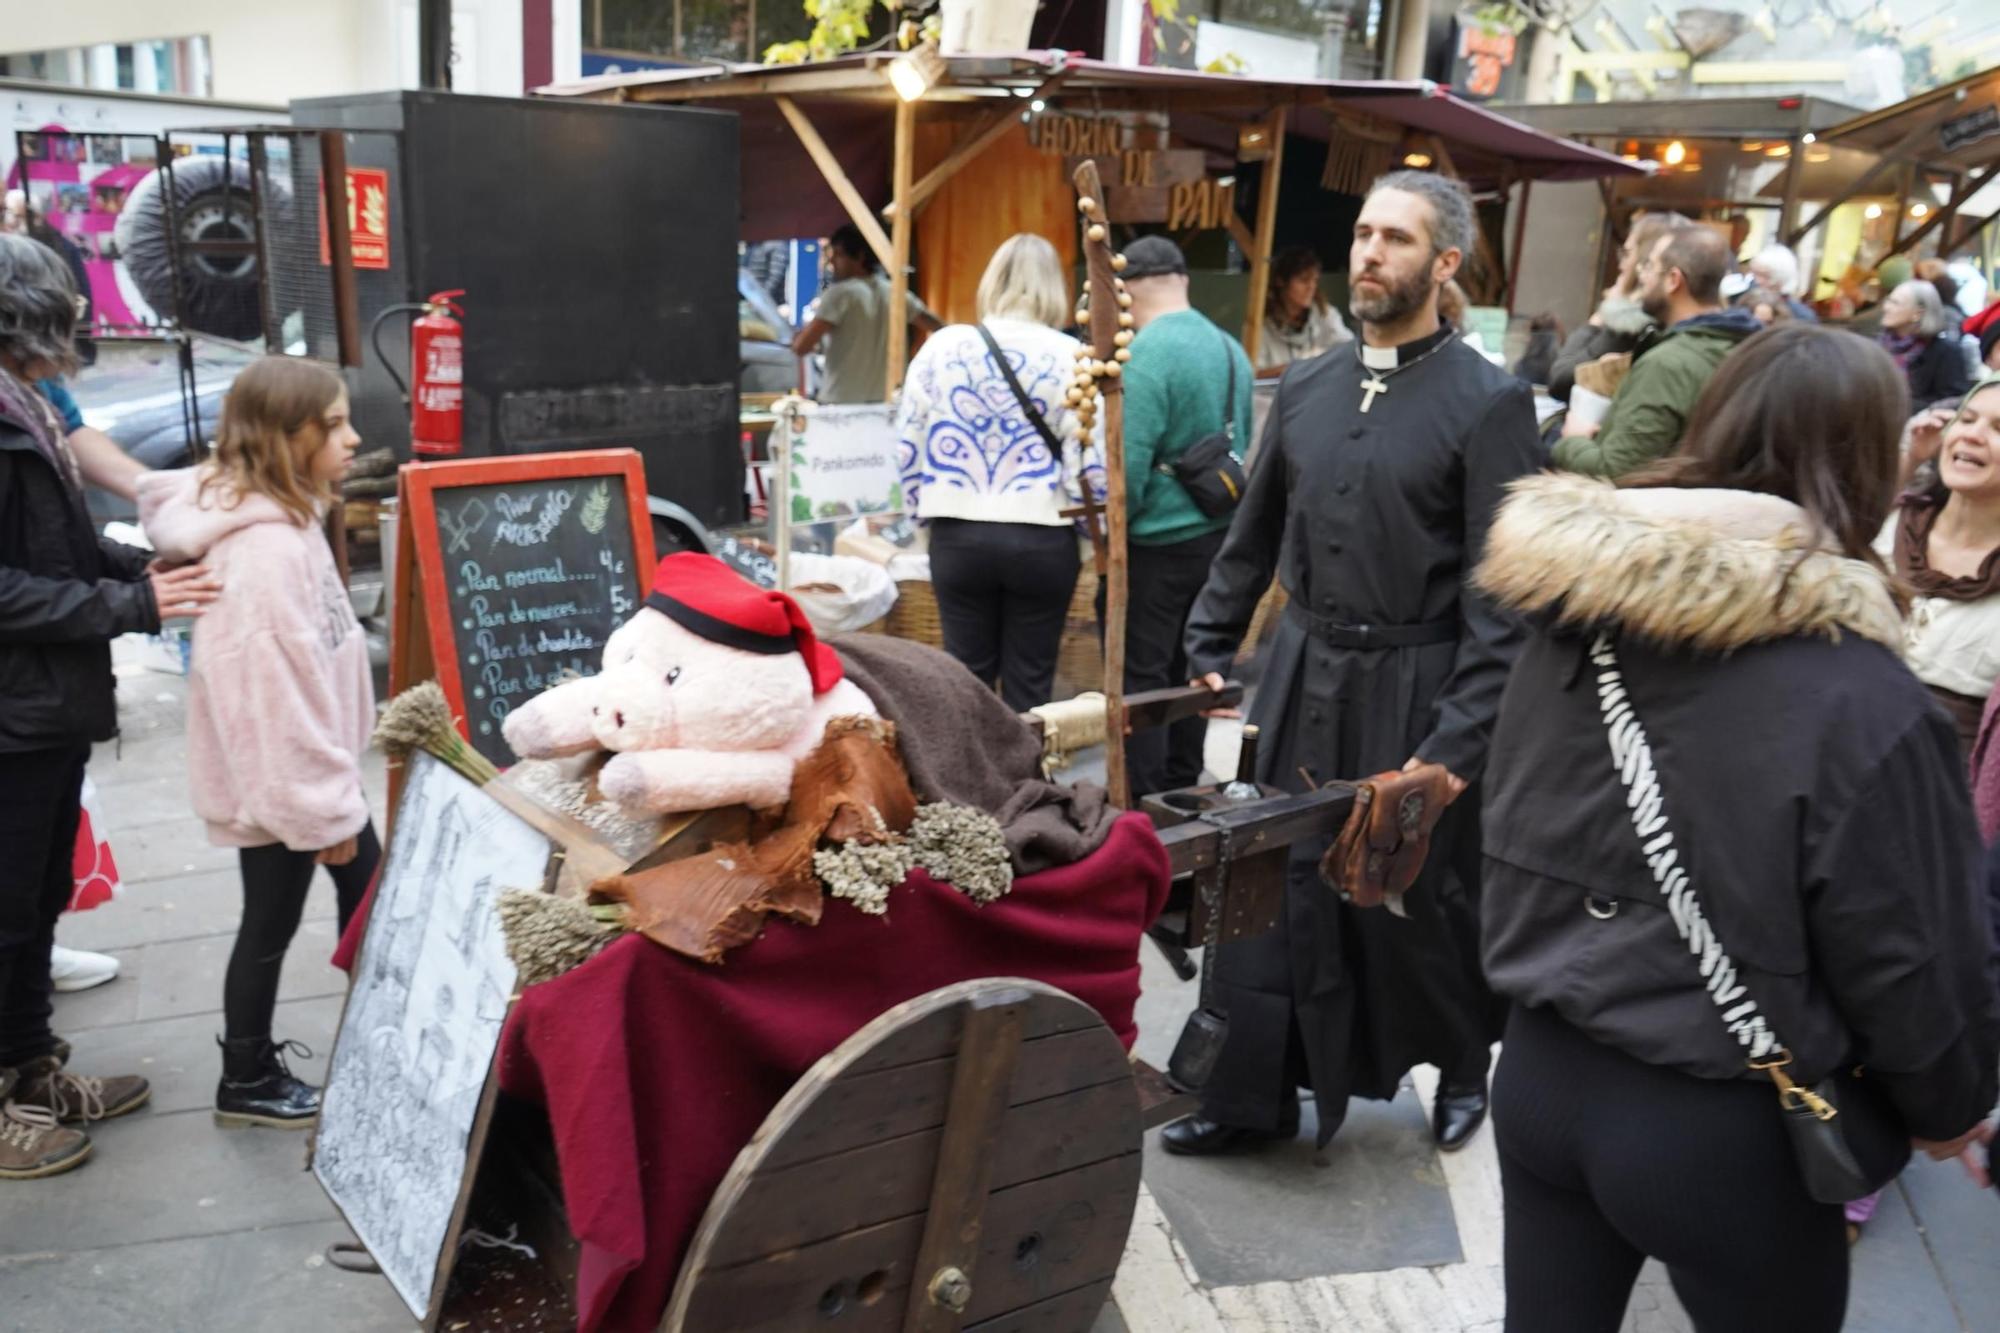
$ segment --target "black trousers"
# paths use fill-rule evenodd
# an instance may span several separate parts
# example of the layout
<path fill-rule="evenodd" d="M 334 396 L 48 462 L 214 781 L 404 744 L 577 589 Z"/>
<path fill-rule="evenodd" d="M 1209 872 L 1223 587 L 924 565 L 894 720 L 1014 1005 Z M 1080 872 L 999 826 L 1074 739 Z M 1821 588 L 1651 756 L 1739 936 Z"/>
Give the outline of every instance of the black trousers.
<path fill-rule="evenodd" d="M 1841 1207 L 1813 1201 L 1799 1176 L 1771 1085 L 1752 1080 L 1714 1081 L 1647 1064 L 1592 1039 L 1548 1011 L 1515 1009 L 1510 1018 L 1495 1080 L 1493 1110 L 1504 1192 L 1506 1333 L 1616 1333 L 1644 1258 L 1663 1261 L 1681 1301 L 1700 1333 L 1837 1333 L 1845 1317 L 1849 1259 Z"/>
<path fill-rule="evenodd" d="M 998 682 L 1002 700 L 1020 711 L 1051 700 L 1059 648 L 1080 568 L 1078 536 L 1072 527 L 937 518 L 931 522 L 930 562 L 946 651 L 985 683 Z"/>
<path fill-rule="evenodd" d="M 1183 642 L 1188 616 L 1227 534 L 1226 529 L 1182 542 L 1155 546 L 1129 546 L 1124 688 L 1127 693 L 1187 685 L 1189 677 Z M 1196 716 L 1164 727 L 1136 731 L 1126 739 L 1127 769 L 1132 795 L 1137 796 L 1194 785 L 1201 777 L 1207 721 Z M 1098 597 L 1100 625 L 1104 620 L 1105 593 L 1101 584 Z"/>
<path fill-rule="evenodd" d="M 224 978 L 225 1034 L 231 1039 L 269 1037 L 284 958 L 299 925 L 316 866 L 314 851 L 294 851 L 280 843 L 238 850 L 243 894 L 242 918 Z M 338 922 L 343 933 L 371 883 L 382 851 L 371 821 L 359 833 L 357 855 L 344 866 L 327 867 L 336 889 Z"/>
<path fill-rule="evenodd" d="M 57 1043 L 51 1029 L 52 1001 L 50 958 L 56 923 L 73 894 L 72 865 L 80 817 L 82 782 L 90 747 L 80 745 L 0 755 L 0 1067 L 11 1067 L 52 1051 Z"/>

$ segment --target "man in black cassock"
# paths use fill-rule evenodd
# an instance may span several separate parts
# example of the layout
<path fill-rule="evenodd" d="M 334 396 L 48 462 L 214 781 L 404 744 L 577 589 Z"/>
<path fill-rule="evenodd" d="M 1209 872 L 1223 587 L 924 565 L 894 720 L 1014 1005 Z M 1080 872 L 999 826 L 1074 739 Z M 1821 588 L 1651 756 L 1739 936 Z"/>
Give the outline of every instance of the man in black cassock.
<path fill-rule="evenodd" d="M 1314 1088 L 1322 1146 L 1342 1124 L 1349 1096 L 1390 1099 L 1413 1064 L 1432 1063 L 1442 1072 L 1432 1125 L 1440 1148 L 1461 1148 L 1485 1119 L 1487 1063 L 1504 1015 L 1479 970 L 1477 790 L 1518 627 L 1469 583 L 1505 485 L 1544 466 L 1529 389 L 1468 347 L 1438 318 L 1437 297 L 1474 241 L 1472 204 L 1461 184 L 1428 172 L 1396 171 L 1374 184 L 1357 221 L 1350 256 L 1351 305 L 1363 337 L 1289 368 L 1281 380 L 1239 511 L 1187 626 L 1186 653 L 1196 677 L 1218 688 L 1275 571 L 1289 596 L 1250 715 L 1262 730 L 1257 779 L 1290 790 L 1429 763 L 1443 766 L 1458 797 L 1438 825 L 1422 875 L 1404 899 L 1408 917 L 1345 905 L 1316 873 L 1327 840 L 1294 845 L 1279 929 L 1219 947 L 1215 998 L 1228 1017 L 1228 1037 L 1197 1114 L 1167 1126 L 1163 1145 L 1177 1154 L 1215 1154 L 1298 1133 L 1298 1088 Z"/>

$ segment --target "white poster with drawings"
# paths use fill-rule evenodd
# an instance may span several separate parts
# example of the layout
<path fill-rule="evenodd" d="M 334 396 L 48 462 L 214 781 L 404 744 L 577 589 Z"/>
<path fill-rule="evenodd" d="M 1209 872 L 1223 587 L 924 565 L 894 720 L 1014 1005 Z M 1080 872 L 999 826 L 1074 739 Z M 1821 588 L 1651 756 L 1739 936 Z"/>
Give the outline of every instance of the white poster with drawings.
<path fill-rule="evenodd" d="M 424 1318 L 467 1166 L 471 1135 L 516 977 L 494 907 L 504 888 L 540 888 L 552 853 L 549 841 L 440 761 L 418 752 L 408 766 L 390 845 L 331 1058 L 313 1162 L 315 1176 L 418 1320 Z"/>

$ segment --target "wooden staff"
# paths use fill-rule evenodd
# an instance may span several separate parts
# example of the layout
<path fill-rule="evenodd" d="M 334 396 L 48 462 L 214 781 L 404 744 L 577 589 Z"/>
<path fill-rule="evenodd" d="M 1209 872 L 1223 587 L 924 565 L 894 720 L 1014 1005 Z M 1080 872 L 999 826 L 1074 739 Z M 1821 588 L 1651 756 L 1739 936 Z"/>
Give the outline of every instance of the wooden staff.
<path fill-rule="evenodd" d="M 1111 250 L 1102 186 L 1095 161 L 1084 160 L 1072 176 L 1077 190 L 1087 268 L 1085 343 L 1079 354 L 1079 370 L 1071 398 L 1087 441 L 1100 398 L 1104 417 L 1103 453 L 1106 478 L 1104 575 L 1106 582 L 1104 686 L 1107 714 L 1106 771 L 1111 800 L 1123 808 L 1131 805 L 1124 744 L 1125 718 L 1123 671 L 1125 662 L 1128 579 L 1127 538 L 1127 492 L 1124 465 L 1122 406 L 1122 373 L 1132 335 L 1131 299 L 1118 275 L 1126 261 Z"/>

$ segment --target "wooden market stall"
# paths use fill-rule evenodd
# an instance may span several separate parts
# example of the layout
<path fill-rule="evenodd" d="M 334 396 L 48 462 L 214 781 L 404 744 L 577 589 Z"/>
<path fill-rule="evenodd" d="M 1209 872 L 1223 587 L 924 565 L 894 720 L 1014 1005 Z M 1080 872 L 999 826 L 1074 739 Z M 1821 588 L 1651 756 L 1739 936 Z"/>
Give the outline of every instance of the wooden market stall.
<path fill-rule="evenodd" d="M 1599 150 L 1538 132 L 1425 82 L 1279 81 L 1105 63 L 1062 52 L 943 57 L 928 49 L 859 55 L 806 65 L 654 71 L 600 77 L 540 89 L 541 96 L 712 107 L 740 115 L 745 241 L 823 234 L 849 220 L 867 237 L 900 300 L 916 247 L 924 252 L 922 295 L 945 317 L 968 316 L 979 269 L 998 242 L 1016 231 L 1035 230 L 1076 258 L 1076 222 L 1068 172 L 1079 158 L 1097 158 L 1107 181 L 1111 220 L 1177 233 L 1226 228 L 1249 261 L 1244 346 L 1256 355 L 1286 154 L 1317 153 L 1320 188 L 1358 195 L 1375 175 L 1398 166 L 1430 167 L 1462 177 L 1481 196 L 1519 198 L 1509 255 L 1483 233 L 1468 275 L 1487 302 L 1502 304 L 1519 259 L 1529 184 L 1536 180 L 1579 180 L 1635 173 L 1639 168 Z M 889 321 L 890 394 L 894 395 L 906 352 L 904 326 Z M 1238 192 L 1238 167 L 1257 167 L 1255 198 Z"/>

